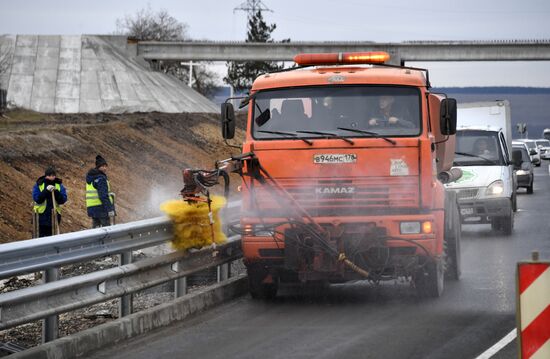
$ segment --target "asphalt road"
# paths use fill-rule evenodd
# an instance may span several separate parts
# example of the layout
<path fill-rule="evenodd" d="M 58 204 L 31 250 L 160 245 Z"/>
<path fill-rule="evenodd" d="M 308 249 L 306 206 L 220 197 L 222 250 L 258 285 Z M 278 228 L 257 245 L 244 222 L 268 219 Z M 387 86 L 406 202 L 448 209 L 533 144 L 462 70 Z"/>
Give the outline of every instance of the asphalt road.
<path fill-rule="evenodd" d="M 468 225 L 463 228 L 462 254 L 463 274 L 459 282 L 446 282 L 445 294 L 439 299 L 420 300 L 408 284 L 398 283 L 376 286 L 360 282 L 343 285 L 335 285 L 320 293 L 300 293 L 285 291 L 273 302 L 257 302 L 246 296 L 178 324 L 97 353 L 94 358 L 284 358 L 476 358 L 515 328 L 515 266 L 517 261 L 530 258 L 531 251 L 539 250 L 542 258 L 550 258 L 550 180 L 547 161 L 536 170 L 535 193 L 527 196 L 524 189 L 520 190 L 514 233 L 511 237 L 493 234 L 489 225 Z M 515 339 L 492 358 L 516 358 L 516 344 Z"/>

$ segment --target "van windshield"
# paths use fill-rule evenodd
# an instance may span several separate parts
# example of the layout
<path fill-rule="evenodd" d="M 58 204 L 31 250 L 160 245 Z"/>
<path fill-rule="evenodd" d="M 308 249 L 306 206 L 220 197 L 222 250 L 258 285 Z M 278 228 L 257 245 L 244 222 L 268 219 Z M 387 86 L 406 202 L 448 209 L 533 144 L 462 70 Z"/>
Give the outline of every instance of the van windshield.
<path fill-rule="evenodd" d="M 260 91 L 254 96 L 252 134 L 255 139 L 277 139 L 283 137 L 282 133 L 286 133 L 285 139 L 313 138 L 324 137 L 328 133 L 341 137 L 406 136 L 418 136 L 421 130 L 420 93 L 418 88 L 411 87 L 379 86 L 322 86 L 314 87 L 290 88 Z"/>
<path fill-rule="evenodd" d="M 455 166 L 505 166 L 504 159 L 498 137 L 498 132 L 488 131 L 463 130 L 457 131 L 456 138 L 455 158 L 454 163 Z"/>

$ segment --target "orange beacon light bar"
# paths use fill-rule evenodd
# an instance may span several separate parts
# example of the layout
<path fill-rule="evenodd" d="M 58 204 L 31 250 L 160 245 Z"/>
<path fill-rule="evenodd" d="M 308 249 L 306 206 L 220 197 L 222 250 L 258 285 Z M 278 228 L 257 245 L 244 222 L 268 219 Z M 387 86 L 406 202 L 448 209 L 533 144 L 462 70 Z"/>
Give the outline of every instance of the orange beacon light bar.
<path fill-rule="evenodd" d="M 386 52 L 378 51 L 380 52 L 369 52 L 327 53 L 315 53 L 307 54 L 309 53 L 299 54 L 294 57 L 294 62 L 301 66 L 321 65 L 344 64 L 369 64 L 384 63 L 390 59 L 390 55 Z"/>

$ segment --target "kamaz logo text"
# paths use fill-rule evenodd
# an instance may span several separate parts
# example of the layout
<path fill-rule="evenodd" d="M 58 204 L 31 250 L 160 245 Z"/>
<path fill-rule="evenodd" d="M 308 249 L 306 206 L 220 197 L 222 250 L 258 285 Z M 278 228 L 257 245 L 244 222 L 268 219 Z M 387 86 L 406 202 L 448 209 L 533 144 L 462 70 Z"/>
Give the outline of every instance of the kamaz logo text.
<path fill-rule="evenodd" d="M 315 189 L 315 193 L 318 194 L 354 194 L 355 192 L 355 187 L 318 187 L 316 188 Z"/>

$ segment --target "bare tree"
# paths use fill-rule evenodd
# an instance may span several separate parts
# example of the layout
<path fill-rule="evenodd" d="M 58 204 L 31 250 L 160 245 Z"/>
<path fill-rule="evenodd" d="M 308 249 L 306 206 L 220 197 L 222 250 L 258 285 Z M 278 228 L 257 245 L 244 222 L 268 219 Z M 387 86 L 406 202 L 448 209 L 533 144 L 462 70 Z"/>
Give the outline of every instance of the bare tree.
<path fill-rule="evenodd" d="M 188 25 L 179 21 L 173 17 L 164 9 L 155 12 L 149 7 L 137 11 L 134 15 L 127 15 L 122 19 L 117 19 L 116 24 L 118 33 L 134 37 L 139 40 L 172 41 L 179 41 L 188 39 L 187 33 Z"/>
<path fill-rule="evenodd" d="M 7 72 L 8 72 L 12 62 L 13 52 L 13 39 L 7 36 L 0 36 L 0 115 L 2 110 L 6 107 L 6 97 L 7 83 L 8 79 Z"/>
<path fill-rule="evenodd" d="M 117 29 L 117 33 L 127 35 L 143 41 L 149 40 L 162 41 L 181 41 L 190 40 L 187 33 L 188 25 L 179 21 L 173 17 L 164 9 L 155 12 L 149 7 L 137 11 L 134 15 L 127 15 L 122 19 L 118 19 L 116 23 Z M 193 88 L 200 93 L 206 96 L 211 95 L 217 85 L 216 83 L 217 77 L 213 71 L 208 70 L 203 62 L 202 64 L 196 63 L 200 66 L 193 66 Z M 189 83 L 189 67 L 184 65 L 179 61 L 167 61 L 163 60 L 156 63 L 154 67 L 159 70 L 172 75 L 186 83 Z"/>

